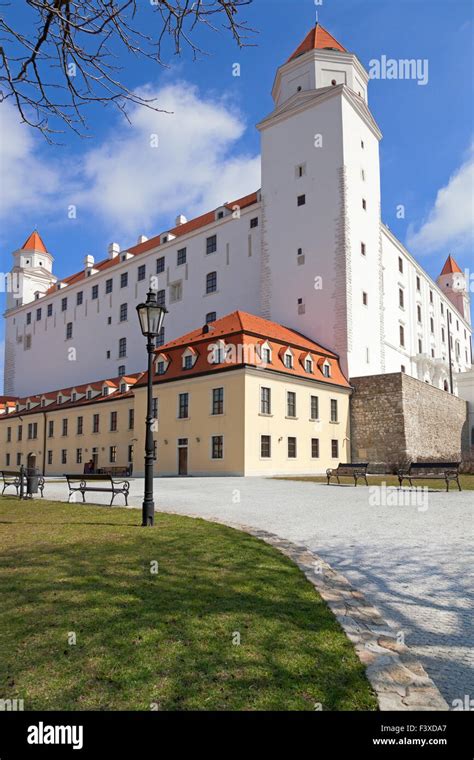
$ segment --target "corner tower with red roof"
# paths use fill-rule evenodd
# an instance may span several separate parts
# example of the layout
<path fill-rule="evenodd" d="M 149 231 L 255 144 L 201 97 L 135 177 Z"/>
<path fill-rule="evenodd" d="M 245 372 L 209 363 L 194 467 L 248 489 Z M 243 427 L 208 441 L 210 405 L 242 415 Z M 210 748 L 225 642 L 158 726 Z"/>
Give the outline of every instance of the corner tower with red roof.
<path fill-rule="evenodd" d="M 470 323 L 470 300 L 465 275 L 451 255 L 449 255 L 437 280 L 438 285 L 466 321 Z"/>
<path fill-rule="evenodd" d="M 42 295 L 55 283 L 57 278 L 52 273 L 54 257 L 48 252 L 39 232 L 35 229 L 28 237 L 20 248 L 13 253 L 14 263 L 11 271 L 10 284 L 8 289 L 7 304 L 8 309 L 17 307 L 34 300 L 38 294 Z"/>

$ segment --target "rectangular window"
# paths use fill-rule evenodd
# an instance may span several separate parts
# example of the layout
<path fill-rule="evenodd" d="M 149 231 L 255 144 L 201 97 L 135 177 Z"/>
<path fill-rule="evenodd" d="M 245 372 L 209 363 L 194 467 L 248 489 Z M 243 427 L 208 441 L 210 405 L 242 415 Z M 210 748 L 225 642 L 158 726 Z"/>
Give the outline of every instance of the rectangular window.
<path fill-rule="evenodd" d="M 217 272 L 212 272 L 207 274 L 206 279 L 206 293 L 211 293 L 216 291 L 217 289 Z"/>
<path fill-rule="evenodd" d="M 418 339 L 418 353 L 421 354 L 422 352 L 422 340 L 420 339 Z"/>
<path fill-rule="evenodd" d="M 267 387 L 261 387 L 260 392 L 261 403 L 260 404 L 260 410 L 262 414 L 271 414 L 271 389 Z"/>
<path fill-rule="evenodd" d="M 292 369 L 293 367 L 293 356 L 289 353 L 288 353 L 284 355 L 284 364 L 286 368 Z"/>
<path fill-rule="evenodd" d="M 61 301 L 61 311 L 63 311 L 63 312 L 67 310 L 67 297 L 63 297 Z"/>
<path fill-rule="evenodd" d="M 363 305 L 367 306 L 368 304 L 368 294 L 365 292 L 363 292 L 362 295 L 362 299 Z"/>
<path fill-rule="evenodd" d="M 153 419 L 158 420 L 158 397 L 154 397 L 153 399 L 152 397 L 152 415 Z"/>
<path fill-rule="evenodd" d="M 330 416 L 331 422 L 337 422 L 338 420 L 338 401 L 334 399 L 331 399 L 330 403 L 331 417 Z"/>
<path fill-rule="evenodd" d="M 420 291 L 421 289 L 421 281 L 419 276 L 417 276 L 416 279 L 416 287 L 417 291 Z"/>
<path fill-rule="evenodd" d="M 133 444 L 129 444 L 128 447 L 128 461 L 129 463 L 133 463 L 134 453 L 134 448 Z"/>
<path fill-rule="evenodd" d="M 129 430 L 133 430 L 134 428 L 134 409 L 132 408 L 130 408 L 128 414 L 128 426 Z"/>
<path fill-rule="evenodd" d="M 187 370 L 192 368 L 193 364 L 193 356 L 188 354 L 184 357 L 183 368 Z"/>
<path fill-rule="evenodd" d="M 218 236 L 214 235 L 209 237 L 206 240 L 206 254 L 210 254 L 216 252 L 217 248 L 217 237 Z"/>
<path fill-rule="evenodd" d="M 212 436 L 212 459 L 223 459 L 223 435 L 217 436 Z"/>
<path fill-rule="evenodd" d="M 443 327 L 441 329 L 441 333 L 442 341 L 444 344 L 445 340 L 445 328 Z"/>
<path fill-rule="evenodd" d="M 41 308 L 38 308 L 36 311 L 36 321 L 40 321 L 41 319 L 42 312 Z"/>
<path fill-rule="evenodd" d="M 335 459 L 339 457 L 339 447 L 338 440 L 334 439 L 332 440 L 331 441 L 331 454 L 332 458 L 336 458 Z"/>
<path fill-rule="evenodd" d="M 399 327 L 400 342 L 400 346 L 404 347 L 405 345 L 404 328 L 401 324 Z"/>
<path fill-rule="evenodd" d="M 430 329 L 431 333 L 434 333 L 434 321 L 432 317 L 430 319 Z"/>
<path fill-rule="evenodd" d="M 110 463 L 116 463 L 117 459 L 117 446 L 114 445 L 109 447 L 109 459 Z"/>
<path fill-rule="evenodd" d="M 362 199 L 362 206 L 363 210 L 366 210 L 367 206 L 366 201 L 366 199 Z"/>
<path fill-rule="evenodd" d="M 82 435 L 83 433 L 83 418 L 84 417 L 80 416 L 77 419 L 77 435 Z"/>
<path fill-rule="evenodd" d="M 403 273 L 403 260 L 400 256 L 398 259 L 398 264 L 399 272 L 402 273 Z"/>
<path fill-rule="evenodd" d="M 48 450 L 47 453 L 47 464 L 50 465 L 53 463 L 53 452 L 52 450 Z"/>
<path fill-rule="evenodd" d="M 287 392 L 287 417 L 296 417 L 296 392 Z"/>
<path fill-rule="evenodd" d="M 430 302 L 432 305 L 433 301 L 433 292 L 434 291 L 430 290 Z"/>
<path fill-rule="evenodd" d="M 190 394 L 186 393 L 179 394 L 179 398 L 178 417 L 182 419 L 188 418 L 189 414 L 189 395 Z"/>
<path fill-rule="evenodd" d="M 19 425 L 18 428 L 17 435 L 17 439 L 18 441 L 22 441 L 22 429 L 23 429 L 22 425 Z"/>
<path fill-rule="evenodd" d="M 138 266 L 137 275 L 137 281 L 141 281 L 145 280 L 146 274 L 146 266 L 145 264 Z"/>
<path fill-rule="evenodd" d="M 366 244 L 362 242 L 361 243 L 361 253 L 364 257 L 366 254 Z"/>
<path fill-rule="evenodd" d="M 62 436 L 67 436 L 68 434 L 68 419 L 66 418 L 62 420 Z"/>
<path fill-rule="evenodd" d="M 296 437 L 288 437 L 288 442 L 287 440 L 288 448 L 288 458 L 296 458 L 297 454 L 297 446 Z"/>
<path fill-rule="evenodd" d="M 119 350 L 118 354 L 119 358 L 122 358 L 126 356 L 127 350 L 127 340 L 124 336 L 124 338 L 119 339 Z"/>
<path fill-rule="evenodd" d="M 417 305 L 417 319 L 418 323 L 421 323 L 422 321 L 422 314 L 420 305 Z"/>
<path fill-rule="evenodd" d="M 77 448 L 76 451 L 76 463 L 78 464 L 82 464 L 82 448 Z"/>
<path fill-rule="evenodd" d="M 83 291 L 79 291 L 76 295 L 76 304 L 77 306 L 82 305 L 83 301 Z"/>
<path fill-rule="evenodd" d="M 182 248 L 177 251 L 177 265 L 184 265 L 186 262 L 187 250 L 186 248 Z"/>
<path fill-rule="evenodd" d="M 66 339 L 71 339 L 73 334 L 73 323 L 69 322 L 71 323 L 67 323 L 66 328 Z"/>
<path fill-rule="evenodd" d="M 12 429 L 11 427 L 7 427 L 7 436 L 6 438 L 7 442 L 11 442 L 12 438 Z"/>
<path fill-rule="evenodd" d="M 319 439 L 317 438 L 312 438 L 311 441 L 311 458 L 319 458 Z"/>
<path fill-rule="evenodd" d="M 258 227 L 259 221 L 258 217 L 257 217 L 250 219 L 250 229 Z"/>
<path fill-rule="evenodd" d="M 156 347 L 160 347 L 164 345 L 165 341 L 165 330 L 164 326 L 162 326 L 159 334 L 156 340 Z"/>
<path fill-rule="evenodd" d="M 403 289 L 400 288 L 399 291 L 399 304 L 400 308 L 404 308 L 404 293 Z"/>
<path fill-rule="evenodd" d="M 214 311 L 206 314 L 206 318 L 205 319 L 206 324 L 212 323 L 212 322 L 216 321 L 216 312 Z"/>
<path fill-rule="evenodd" d="M 117 431 L 117 412 L 113 410 L 110 414 L 110 431 Z"/>
<path fill-rule="evenodd" d="M 113 289 L 113 279 L 107 279 L 105 283 L 105 293 L 108 294 L 112 293 Z"/>
<path fill-rule="evenodd" d="M 267 435 L 261 435 L 261 458 L 271 458 L 271 436 Z"/>
<path fill-rule="evenodd" d="M 120 287 L 123 288 L 128 286 L 128 272 L 123 272 L 120 277 Z"/>
<path fill-rule="evenodd" d="M 306 195 L 304 194 L 297 196 L 297 205 L 298 207 L 302 206 L 306 204 Z"/>
<path fill-rule="evenodd" d="M 26 315 L 26 324 L 29 325 L 31 324 L 31 312 L 28 312 Z"/>
<path fill-rule="evenodd" d="M 99 289 L 97 284 L 93 286 L 92 287 L 91 296 L 92 300 L 96 300 L 98 299 Z"/>
<path fill-rule="evenodd" d="M 181 282 L 182 281 L 170 284 L 170 302 L 173 303 L 182 300 L 182 284 Z"/>
<path fill-rule="evenodd" d="M 47 307 L 47 317 L 48 317 L 52 316 L 53 312 L 53 304 L 48 304 Z"/>
<path fill-rule="evenodd" d="M 10 466 L 10 453 L 6 453 L 6 455 L 5 462 L 7 467 Z"/>
<path fill-rule="evenodd" d="M 311 420 L 318 420 L 319 418 L 319 398 L 316 396 L 311 396 L 310 399 L 310 416 Z"/>
<path fill-rule="evenodd" d="M 98 433 L 99 431 L 99 423 L 100 417 L 99 419 L 99 414 L 94 414 L 93 417 L 93 425 L 92 432 L 94 433 Z"/>
<path fill-rule="evenodd" d="M 61 454 L 61 463 L 63 464 L 67 464 L 67 451 L 66 449 L 62 449 Z"/>
<path fill-rule="evenodd" d="M 163 273 L 165 269 L 165 257 L 163 256 L 156 260 L 156 274 Z"/>
<path fill-rule="evenodd" d="M 157 292 L 157 302 L 159 306 L 165 307 L 166 291 L 165 289 L 162 289 Z"/>
<path fill-rule="evenodd" d="M 119 320 L 121 322 L 126 321 L 128 316 L 128 305 L 129 304 L 125 303 L 120 305 Z"/>
<path fill-rule="evenodd" d="M 212 389 L 212 415 L 219 415 L 223 414 L 224 410 L 224 387 Z"/>
<path fill-rule="evenodd" d="M 48 437 L 50 438 L 54 437 L 54 422 L 53 420 L 49 420 L 48 423 Z"/>

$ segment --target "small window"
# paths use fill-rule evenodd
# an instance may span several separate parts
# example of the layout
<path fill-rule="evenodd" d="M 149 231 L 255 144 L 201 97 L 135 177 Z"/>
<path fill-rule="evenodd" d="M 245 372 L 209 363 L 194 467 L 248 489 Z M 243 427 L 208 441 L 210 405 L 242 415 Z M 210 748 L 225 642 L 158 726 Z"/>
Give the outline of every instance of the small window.
<path fill-rule="evenodd" d="M 217 288 L 217 272 L 211 272 L 207 274 L 206 279 L 206 293 L 208 294 L 209 293 L 216 292 Z"/>
<path fill-rule="evenodd" d="M 334 439 L 332 440 L 331 441 L 331 454 L 332 458 L 337 459 L 339 456 L 339 444 L 338 440 Z"/>
<path fill-rule="evenodd" d="M 53 312 L 53 306 L 52 304 L 48 304 L 47 309 L 47 315 L 48 317 L 52 316 Z"/>
<path fill-rule="evenodd" d="M 62 420 L 62 436 L 67 436 L 68 434 L 68 419 L 66 418 Z"/>
<path fill-rule="evenodd" d="M 205 323 L 208 324 L 213 322 L 216 321 L 216 312 L 214 311 L 206 314 Z"/>
<path fill-rule="evenodd" d="M 94 285 L 92 288 L 91 298 L 94 300 L 98 299 L 99 289 L 98 290 L 98 285 Z"/>
<path fill-rule="evenodd" d="M 317 438 L 312 438 L 311 441 L 311 458 L 315 459 L 320 457 L 319 456 L 319 439 Z"/>
<path fill-rule="evenodd" d="M 212 459 L 223 459 L 223 435 L 217 436 L 212 436 Z"/>
<path fill-rule="evenodd" d="M 116 463 L 117 459 L 117 447 L 115 446 L 110 446 L 109 449 L 109 459 L 110 463 Z"/>
<path fill-rule="evenodd" d="M 288 447 L 288 458 L 296 458 L 297 454 L 297 442 L 296 437 L 288 437 L 287 445 Z"/>
<path fill-rule="evenodd" d="M 403 325 L 400 325 L 399 328 L 400 347 L 405 347 L 405 342 L 404 329 Z"/>
<path fill-rule="evenodd" d="M 416 279 L 416 287 L 417 291 L 421 291 L 421 281 L 419 276 L 417 276 Z"/>
<path fill-rule="evenodd" d="M 364 141 L 362 139 L 361 141 L 361 148 L 364 149 L 365 147 Z"/>
<path fill-rule="evenodd" d="M 332 422 L 338 422 L 338 401 L 335 399 L 331 399 L 330 404 L 331 423 Z"/>
<path fill-rule="evenodd" d="M 267 435 L 261 435 L 261 442 L 260 446 L 261 450 L 261 458 L 271 458 L 271 436 Z"/>
<path fill-rule="evenodd" d="M 137 273 L 137 281 L 141 281 L 145 280 L 146 274 L 146 266 L 145 264 L 138 266 Z"/>
<path fill-rule="evenodd" d="M 165 329 L 163 325 L 158 336 L 156 340 L 156 347 L 160 347 L 164 345 L 165 341 Z"/>
<path fill-rule="evenodd" d="M 67 464 L 67 450 L 65 449 L 64 448 L 61 452 L 61 463 L 63 464 Z"/>
<path fill-rule="evenodd" d="M 362 295 L 362 301 L 364 306 L 367 306 L 368 304 L 368 294 L 365 292 L 363 292 Z"/>
<path fill-rule="evenodd" d="M 259 221 L 258 217 L 257 217 L 250 219 L 250 228 L 252 229 L 258 227 Z"/>
<path fill-rule="evenodd" d="M 212 389 L 212 415 L 219 415 L 223 414 L 224 410 L 224 387 Z"/>
<path fill-rule="evenodd" d="M 417 319 L 418 323 L 421 323 L 422 321 L 422 317 L 421 306 L 419 305 L 417 305 Z"/>
<path fill-rule="evenodd" d="M 113 432 L 117 431 L 117 412 L 113 410 L 110 414 L 110 431 Z"/>
<path fill-rule="evenodd" d="M 366 199 L 362 199 L 362 206 L 363 210 L 366 210 L 367 206 Z"/>
<path fill-rule="evenodd" d="M 261 358 L 263 363 L 266 364 L 270 364 L 272 359 L 271 349 L 267 347 L 266 347 L 262 349 Z"/>
<path fill-rule="evenodd" d="M 312 421 L 320 419 L 319 418 L 319 398 L 316 396 L 311 396 L 310 399 L 310 418 Z"/>
<path fill-rule="evenodd" d="M 404 293 L 403 289 L 400 288 L 399 291 L 399 304 L 400 308 L 404 308 Z"/>
<path fill-rule="evenodd" d="M 406 373 L 406 369 L 405 365 L 401 365 L 401 371 L 402 373 Z"/>
<path fill-rule="evenodd" d="M 183 364 L 183 369 L 187 370 L 192 368 L 193 366 L 193 356 L 189 354 L 184 357 Z"/>
<path fill-rule="evenodd" d="M 187 253 L 187 248 L 183 248 L 177 251 L 177 265 L 183 265 L 186 263 Z"/>
<path fill-rule="evenodd" d="M 165 307 L 166 293 L 165 289 L 164 289 L 157 291 L 157 302 L 159 306 Z"/>
<path fill-rule="evenodd" d="M 107 279 L 105 283 L 105 293 L 108 294 L 112 292 L 113 290 L 113 279 Z"/>
<path fill-rule="evenodd" d="M 310 374 L 313 372 L 313 363 L 311 359 L 309 358 L 308 357 L 305 361 L 305 371 Z"/>
<path fill-rule="evenodd" d="M 26 324 L 29 325 L 31 324 L 31 312 L 28 312 L 26 315 Z"/>
<path fill-rule="evenodd" d="M 119 317 L 119 321 L 122 322 L 127 320 L 128 314 L 128 303 L 124 303 L 120 305 Z"/>
<path fill-rule="evenodd" d="M 97 433 L 99 432 L 100 420 L 99 414 L 94 414 L 93 417 L 93 424 L 92 431 L 93 433 Z"/>
<path fill-rule="evenodd" d="M 366 244 L 362 242 L 361 243 L 361 254 L 364 256 L 366 256 Z"/>
<path fill-rule="evenodd" d="M 323 375 L 328 378 L 331 376 L 331 371 L 330 364 L 327 362 L 323 364 Z"/>
<path fill-rule="evenodd" d="M 126 369 L 125 365 L 119 365 L 118 368 L 118 373 L 117 371 L 118 376 L 124 376 L 126 373 Z"/>
<path fill-rule="evenodd" d="M 297 205 L 298 207 L 302 206 L 306 204 L 306 195 L 304 194 L 297 197 Z"/>
<path fill-rule="evenodd" d="M 430 290 L 430 303 L 433 304 L 433 292 L 434 291 Z"/>
<path fill-rule="evenodd" d="M 218 236 L 214 235 L 209 237 L 206 240 L 206 254 L 210 254 L 216 252 L 217 248 L 217 237 Z"/>
<path fill-rule="evenodd" d="M 182 286 L 181 281 L 170 285 L 170 303 L 174 303 L 181 300 L 182 296 Z"/>
<path fill-rule="evenodd" d="M 73 324 L 72 322 L 68 322 L 66 326 L 66 339 L 71 339 L 73 334 Z"/>
<path fill-rule="evenodd" d="M 296 418 L 296 392 L 287 392 L 287 417 Z"/>
<path fill-rule="evenodd" d="M 127 348 L 127 339 L 124 337 L 119 339 L 119 350 L 118 354 L 120 358 L 124 357 L 126 356 Z M 119 375 L 122 374 L 119 371 Z"/>
<path fill-rule="evenodd" d="M 164 272 L 165 268 L 165 256 L 158 258 L 156 262 L 156 273 L 158 274 Z"/>
<path fill-rule="evenodd" d="M 165 372 L 165 362 L 162 360 L 161 360 L 157 362 L 157 374 L 160 375 L 164 374 Z"/>
<path fill-rule="evenodd" d="M 38 308 L 36 311 L 36 321 L 40 321 L 41 320 L 42 312 L 41 308 Z"/>
<path fill-rule="evenodd" d="M 398 264 L 399 272 L 402 273 L 403 273 L 404 269 L 403 264 L 403 260 L 400 256 L 398 259 Z"/>
<path fill-rule="evenodd" d="M 271 389 L 268 387 L 261 387 L 260 392 L 260 410 L 261 414 L 271 414 Z"/>
<path fill-rule="evenodd" d="M 133 430 L 134 428 L 134 410 L 135 409 L 131 408 L 128 411 L 128 426 L 129 430 Z"/>
<path fill-rule="evenodd" d="M 128 286 L 128 272 L 124 272 L 121 274 L 120 281 L 120 287 L 123 288 Z"/>
<path fill-rule="evenodd" d="M 61 301 L 61 311 L 66 311 L 67 309 L 67 297 L 63 297 Z"/>
<path fill-rule="evenodd" d="M 83 433 L 83 418 L 84 417 L 80 416 L 77 419 L 77 435 L 82 435 Z"/>
<path fill-rule="evenodd" d="M 180 419 L 184 419 L 188 418 L 189 414 L 189 393 L 181 393 L 179 395 L 178 412 L 178 416 Z"/>
<path fill-rule="evenodd" d="M 420 339 L 418 339 L 418 353 L 421 354 L 422 352 L 422 340 Z"/>
<path fill-rule="evenodd" d="M 431 333 L 434 333 L 434 320 L 431 316 L 430 321 L 430 329 Z"/>

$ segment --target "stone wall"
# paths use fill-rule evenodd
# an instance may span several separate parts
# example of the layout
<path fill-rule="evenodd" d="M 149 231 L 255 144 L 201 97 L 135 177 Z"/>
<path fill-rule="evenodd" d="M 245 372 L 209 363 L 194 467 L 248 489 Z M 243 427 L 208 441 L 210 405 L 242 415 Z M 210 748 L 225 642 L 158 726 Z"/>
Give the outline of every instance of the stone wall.
<path fill-rule="evenodd" d="M 375 469 L 390 470 L 411 460 L 459 460 L 462 451 L 467 452 L 469 448 L 469 440 L 466 401 L 402 373 L 390 374 L 351 378 L 351 383 L 354 389 L 351 404 L 351 436 L 353 461 L 369 461 Z"/>

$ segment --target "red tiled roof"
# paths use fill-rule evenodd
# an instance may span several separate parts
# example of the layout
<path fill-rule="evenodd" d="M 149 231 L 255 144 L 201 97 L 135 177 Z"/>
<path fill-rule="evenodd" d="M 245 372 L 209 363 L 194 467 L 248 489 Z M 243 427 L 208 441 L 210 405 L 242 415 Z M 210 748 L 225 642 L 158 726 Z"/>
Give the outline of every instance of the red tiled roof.
<path fill-rule="evenodd" d="M 456 262 L 450 254 L 447 259 L 441 272 L 441 275 L 456 273 L 462 273 L 462 271 Z"/>
<path fill-rule="evenodd" d="M 34 230 L 27 239 L 21 248 L 23 250 L 39 251 L 47 254 L 47 250 L 38 232 Z"/>
<path fill-rule="evenodd" d="M 342 386 L 350 387 L 340 367 L 337 354 L 321 346 L 300 333 L 263 318 L 241 311 L 236 311 L 226 316 L 187 334 L 156 349 L 156 356 L 165 353 L 169 358 L 168 370 L 162 375 L 155 374 L 154 381 L 159 382 L 202 373 L 206 373 L 235 366 L 252 365 L 258 366 L 261 362 L 253 349 L 261 345 L 262 339 L 269 343 L 274 358 L 268 369 Z M 331 366 L 331 377 L 327 378 L 319 370 L 313 374 L 307 373 L 299 360 L 300 353 L 320 356 L 323 363 L 327 358 Z M 235 347 L 234 356 L 220 364 L 209 363 L 210 346 L 222 339 L 227 346 Z M 186 348 L 198 345 L 200 350 L 192 369 L 183 369 L 181 355 Z M 290 369 L 285 367 L 282 360 L 283 355 L 289 346 L 295 356 L 294 367 Z M 136 386 L 146 384 L 145 372 Z"/>
<path fill-rule="evenodd" d="M 318 49 L 333 48 L 343 52 L 347 52 L 345 48 L 328 32 L 318 23 L 310 31 L 302 42 L 288 60 L 288 62 L 311 50 Z"/>
<path fill-rule="evenodd" d="M 215 210 L 213 210 L 164 232 L 172 234 L 177 238 L 211 224 L 215 221 Z M 126 250 L 134 256 L 144 253 L 161 245 L 161 236 L 163 232 L 143 242 L 131 247 Z M 242 209 L 257 203 L 257 191 L 237 200 L 224 204 L 230 211 L 234 206 L 238 206 Z M 108 258 L 94 264 L 94 268 L 102 272 L 116 265 L 122 261 L 119 255 L 111 259 Z M 84 279 L 85 279 L 84 269 L 60 280 L 60 282 L 72 285 Z M 49 295 L 57 290 L 58 282 L 47 290 L 45 295 Z"/>

